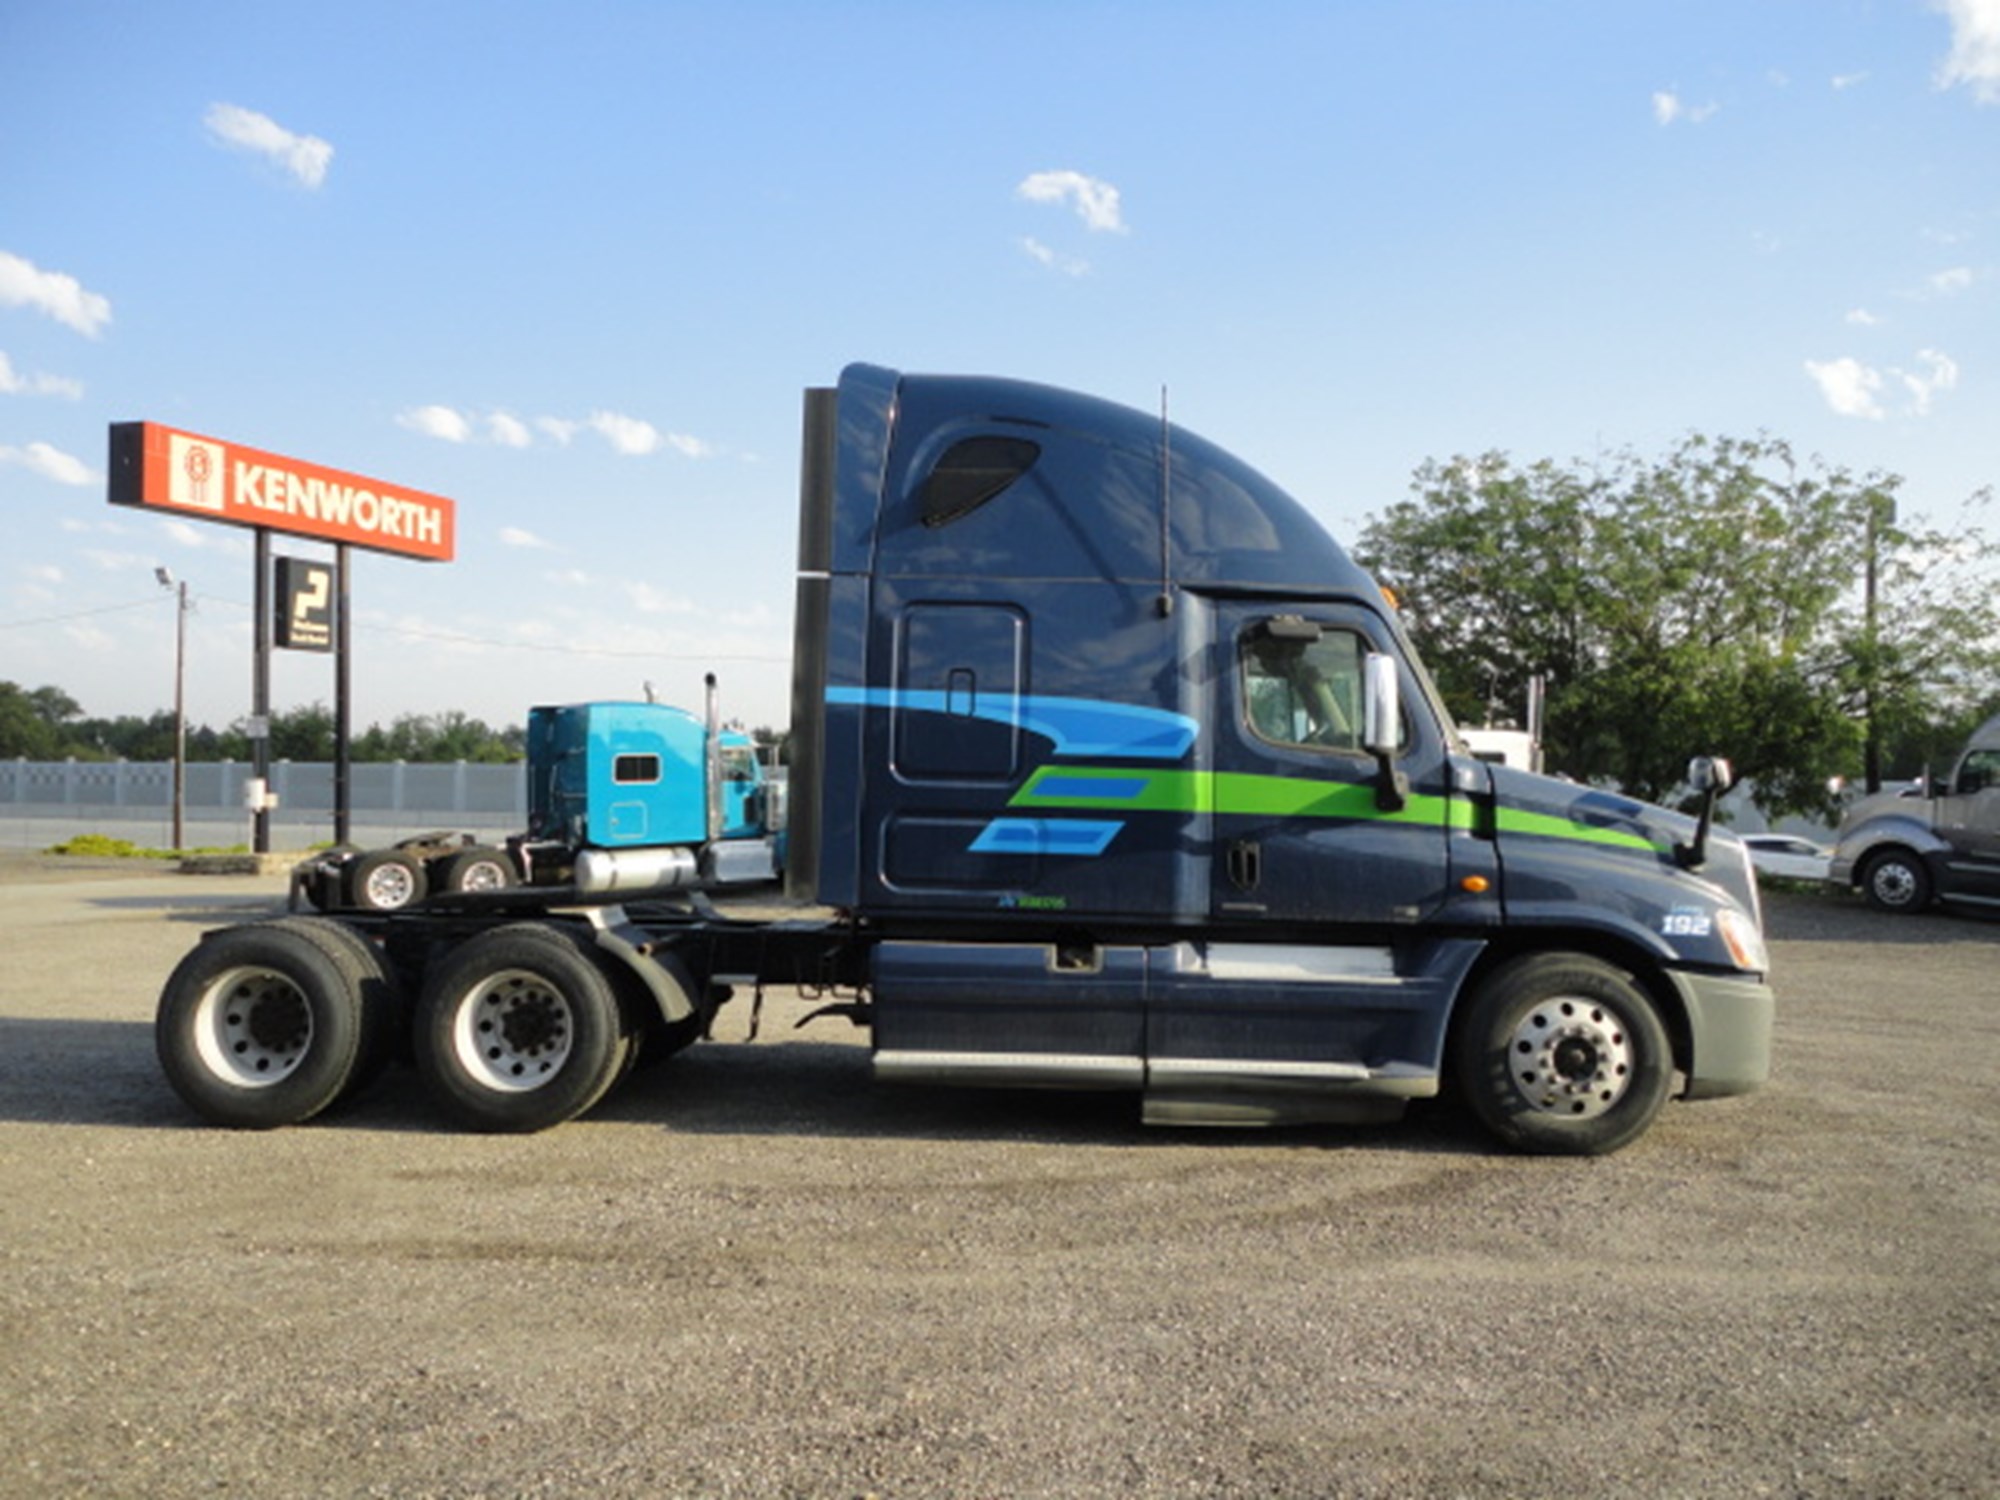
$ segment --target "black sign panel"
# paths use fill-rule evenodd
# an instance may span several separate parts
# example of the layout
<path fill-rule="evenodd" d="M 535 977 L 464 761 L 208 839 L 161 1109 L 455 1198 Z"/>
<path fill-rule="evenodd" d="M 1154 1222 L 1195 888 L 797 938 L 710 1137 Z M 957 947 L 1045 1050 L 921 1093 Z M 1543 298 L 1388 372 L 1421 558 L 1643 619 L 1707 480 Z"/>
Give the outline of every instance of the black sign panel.
<path fill-rule="evenodd" d="M 283 557 L 275 559 L 276 572 L 274 642 L 278 648 L 324 652 L 333 650 L 334 609 L 333 568 L 327 564 Z"/>

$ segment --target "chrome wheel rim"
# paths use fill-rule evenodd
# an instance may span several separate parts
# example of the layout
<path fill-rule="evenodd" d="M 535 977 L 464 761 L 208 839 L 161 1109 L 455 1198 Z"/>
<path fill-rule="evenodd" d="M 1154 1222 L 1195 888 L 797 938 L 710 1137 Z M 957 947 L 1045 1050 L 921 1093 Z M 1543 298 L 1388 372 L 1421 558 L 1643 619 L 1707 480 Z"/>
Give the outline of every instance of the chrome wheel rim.
<path fill-rule="evenodd" d="M 1628 1029 L 1619 1013 L 1601 1003 L 1575 995 L 1541 1002 L 1530 1009 L 1513 1030 L 1508 1043 L 1509 1074 L 1524 1101 L 1536 1111 L 1573 1119 L 1591 1119 L 1610 1111 L 1629 1090 L 1636 1062 Z"/>
<path fill-rule="evenodd" d="M 273 969 L 247 966 L 230 969 L 213 980 L 202 994 L 194 1012 L 193 1039 L 201 1062 L 214 1076 L 243 1087 L 260 1088 L 273 1086 L 291 1075 L 310 1052 L 314 1034 L 313 1014 L 303 991 L 290 978 Z"/>
<path fill-rule="evenodd" d="M 542 1086 L 560 1073 L 574 1046 L 574 1013 L 565 995 L 539 974 L 514 968 L 490 975 L 464 997 L 454 1016 L 452 1046 L 461 1067 L 485 1087 L 502 1092 L 525 1092 Z"/>

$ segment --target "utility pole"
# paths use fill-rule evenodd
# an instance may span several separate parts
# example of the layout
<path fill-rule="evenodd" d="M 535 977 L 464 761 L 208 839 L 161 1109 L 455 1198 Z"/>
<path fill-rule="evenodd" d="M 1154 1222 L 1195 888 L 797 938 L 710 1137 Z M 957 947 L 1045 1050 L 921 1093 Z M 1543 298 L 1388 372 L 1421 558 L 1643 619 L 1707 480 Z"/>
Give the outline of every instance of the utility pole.
<path fill-rule="evenodd" d="M 176 590 L 176 640 L 174 686 L 175 744 L 172 774 L 172 847 L 178 853 L 186 848 L 184 829 L 186 743 L 185 689 L 186 621 L 190 606 L 188 583 L 184 580 L 176 580 L 169 569 L 157 567 L 154 574 L 162 587 Z"/>
<path fill-rule="evenodd" d="M 1866 792 L 1871 795 L 1882 789 L 1882 753 L 1877 717 L 1877 694 L 1880 670 L 1878 627 L 1878 554 L 1881 526 L 1895 523 L 1895 498 L 1872 489 L 1865 494 L 1866 507 L 1864 567 L 1864 650 L 1866 654 L 1863 682 L 1864 749 L 1864 780 Z"/>

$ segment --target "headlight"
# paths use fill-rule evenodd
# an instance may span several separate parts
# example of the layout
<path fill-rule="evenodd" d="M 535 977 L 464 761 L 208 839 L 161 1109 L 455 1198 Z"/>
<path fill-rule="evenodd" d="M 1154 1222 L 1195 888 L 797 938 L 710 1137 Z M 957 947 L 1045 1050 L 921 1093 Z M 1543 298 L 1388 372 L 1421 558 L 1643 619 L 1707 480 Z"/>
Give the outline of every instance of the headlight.
<path fill-rule="evenodd" d="M 1753 918 L 1732 907 L 1721 907 L 1717 914 L 1717 931 L 1736 965 L 1743 970 L 1763 973 L 1769 970 L 1768 952 L 1759 926 Z"/>

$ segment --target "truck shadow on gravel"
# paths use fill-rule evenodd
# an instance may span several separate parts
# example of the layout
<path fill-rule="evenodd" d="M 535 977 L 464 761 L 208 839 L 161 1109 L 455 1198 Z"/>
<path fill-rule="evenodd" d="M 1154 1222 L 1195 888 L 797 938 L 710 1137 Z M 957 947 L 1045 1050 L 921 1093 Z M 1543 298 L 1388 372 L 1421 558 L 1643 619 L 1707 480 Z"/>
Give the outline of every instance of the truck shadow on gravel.
<path fill-rule="evenodd" d="M 873 1083 L 865 1048 L 827 1043 L 706 1043 L 632 1075 L 584 1119 L 558 1130 L 588 1129 L 594 1121 L 651 1126 L 678 1135 L 1040 1143 L 1141 1148 L 1195 1140 L 1222 1148 L 1277 1144 L 1485 1155 L 1491 1147 L 1473 1126 L 1449 1108 L 1419 1105 L 1404 1122 L 1385 1125 L 1317 1125 L 1244 1130 L 1159 1129 L 1142 1125 L 1136 1095 L 884 1085 Z M 0 1121 L 16 1124 L 106 1126 L 150 1130 L 214 1129 L 180 1101 L 160 1072 L 149 1022 L 0 1018 Z M 426 1097 L 413 1065 L 401 1061 L 309 1122 L 292 1128 L 450 1134 L 456 1127 Z"/>
<path fill-rule="evenodd" d="M 1919 915 L 1893 915 L 1876 910 L 1853 893 L 1766 889 L 1762 897 L 1767 937 L 1776 942 L 1831 942 L 1926 946 L 1966 942 L 2000 945 L 2000 923 L 1936 908 Z"/>
<path fill-rule="evenodd" d="M 285 901 L 262 895 L 230 896 L 195 892 L 185 895 L 150 895 L 122 897 L 107 896 L 91 899 L 90 906 L 106 911 L 154 914 L 169 922 L 222 926 L 287 915 Z"/>
<path fill-rule="evenodd" d="M 587 1118 L 656 1125 L 673 1134 L 1033 1143 L 1143 1148 L 1195 1140 L 1220 1146 L 1389 1147 L 1400 1150 L 1485 1154 L 1490 1146 L 1468 1119 L 1443 1106 L 1415 1106 L 1403 1121 L 1389 1124 L 1321 1124 L 1242 1129 L 1165 1128 L 1145 1126 L 1136 1094 L 874 1083 L 865 1048 L 824 1043 L 749 1044 L 709 1043 L 634 1075 Z"/>
<path fill-rule="evenodd" d="M 0 1018 L 0 1120 L 10 1123 L 130 1126 L 136 1128 L 183 1127 L 199 1121 L 181 1105 L 160 1071 L 154 1050 L 152 1025 L 141 1022 Z"/>

